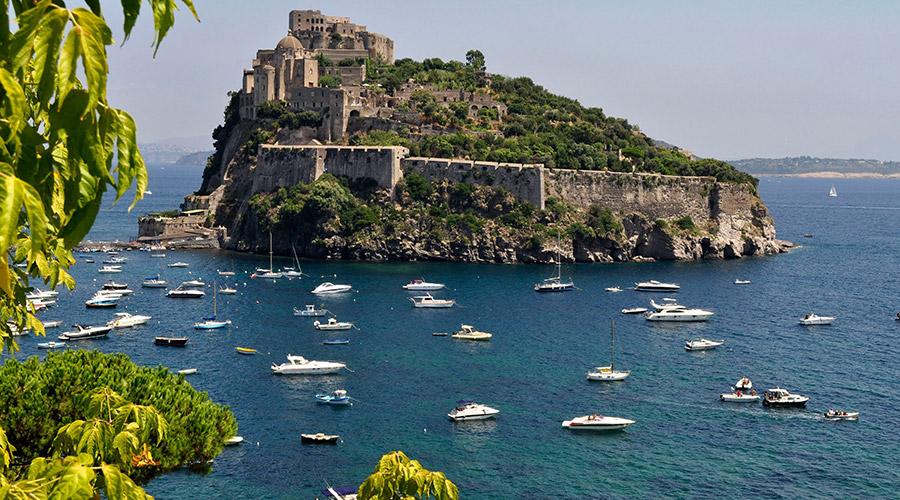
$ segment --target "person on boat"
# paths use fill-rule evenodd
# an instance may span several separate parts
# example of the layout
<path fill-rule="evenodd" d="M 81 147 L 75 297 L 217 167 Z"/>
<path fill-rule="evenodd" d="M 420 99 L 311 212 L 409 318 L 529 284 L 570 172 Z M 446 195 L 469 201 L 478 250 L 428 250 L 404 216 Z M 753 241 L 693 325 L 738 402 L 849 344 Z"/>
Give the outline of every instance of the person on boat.
<path fill-rule="evenodd" d="M 742 397 L 742 395 L 741 390 L 737 390 L 735 394 L 736 394 L 737 397 Z"/>

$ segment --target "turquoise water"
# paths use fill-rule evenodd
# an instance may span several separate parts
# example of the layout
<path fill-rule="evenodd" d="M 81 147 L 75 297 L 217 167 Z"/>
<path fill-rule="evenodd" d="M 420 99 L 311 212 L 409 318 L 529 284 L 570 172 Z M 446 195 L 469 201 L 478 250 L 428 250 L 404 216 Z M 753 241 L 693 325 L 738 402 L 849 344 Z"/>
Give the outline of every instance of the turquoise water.
<path fill-rule="evenodd" d="M 179 470 L 150 482 L 148 491 L 161 498 L 313 498 L 325 484 L 356 485 L 366 477 L 382 454 L 396 448 L 449 475 L 466 498 L 579 498 L 800 496 L 896 497 L 900 480 L 897 340 L 900 326 L 892 317 L 900 308 L 900 181 L 844 180 L 836 182 L 839 198 L 826 198 L 830 180 L 762 179 L 761 192 L 776 219 L 780 237 L 802 243 L 804 247 L 782 256 L 715 262 L 563 266 L 563 275 L 572 275 L 580 290 L 562 294 L 535 294 L 530 284 L 553 273 L 551 267 L 425 263 L 384 264 L 303 262 L 303 270 L 314 278 L 272 282 L 247 278 L 266 258 L 220 252 L 170 252 L 164 261 L 133 251 L 118 281 L 126 281 L 137 291 L 119 307 L 154 317 L 150 324 L 78 346 L 129 353 L 138 363 L 200 369 L 189 381 L 235 411 L 245 443 L 225 450 L 208 475 Z M 163 298 L 163 290 L 140 289 L 141 278 L 158 272 L 171 282 L 198 276 L 213 281 L 217 269 L 237 270 L 239 295 L 219 298 L 219 314 L 235 321 L 228 331 L 197 333 L 190 324 L 211 311 L 211 299 L 181 301 Z M 679 301 L 717 312 L 707 324 L 663 326 L 618 313 L 622 307 L 645 306 L 653 295 L 631 291 L 608 295 L 602 289 L 648 278 L 680 282 Z M 790 411 L 721 404 L 716 397 L 746 373 L 760 390 L 777 385 L 812 397 L 807 409 Z M 77 264 L 74 273 L 81 287 L 43 317 L 95 323 L 108 320 L 112 312 L 87 310 L 81 304 L 108 276 L 95 273 L 98 264 Z M 137 211 L 168 208 L 199 183 L 199 169 L 173 170 L 151 177 L 153 195 Z M 288 353 L 346 362 L 353 372 L 324 378 L 271 376 L 269 365 L 282 362 Z M 450 285 L 441 295 L 457 299 L 460 306 L 450 310 L 414 311 L 400 285 L 419 275 Z M 637 420 L 626 432 L 575 436 L 559 426 L 563 419 L 596 412 Z M 609 319 L 617 320 L 619 366 L 633 371 L 628 381 L 615 384 L 588 383 L 583 376 L 590 367 L 607 364 Z M 314 331 L 311 320 L 292 316 L 291 308 L 322 302 L 341 319 L 357 323 L 360 331 L 325 333 Z M 502 410 L 496 421 L 453 424 L 445 416 L 457 399 L 476 399 Z M 101 213 L 93 239 L 127 238 L 135 234 L 134 217 L 117 208 Z M 473 344 L 430 335 L 436 331 L 450 331 L 464 322 L 494 333 L 493 342 Z M 345 387 L 358 402 L 352 407 L 340 409 L 315 404 L 314 393 Z M 325 279 L 353 284 L 356 294 L 315 300 L 307 292 Z M 300 432 L 339 433 L 345 442 L 333 448 L 300 445 Z M 723 349 L 689 354 L 681 348 L 686 337 L 725 338 Z M 803 328 L 795 321 L 809 310 L 839 317 L 832 327 Z M 858 423 L 823 421 L 821 412 L 836 406 L 863 412 Z M 152 337 L 161 334 L 184 334 L 192 338 L 185 349 L 154 347 Z M 322 339 L 351 337 L 350 346 L 322 346 Z M 36 353 L 37 338 L 22 339 L 24 356 Z M 237 345 L 259 348 L 258 356 L 238 356 Z M 164 264 L 178 260 L 191 263 L 188 269 L 167 269 Z M 735 277 L 754 281 L 750 286 L 733 286 Z"/>

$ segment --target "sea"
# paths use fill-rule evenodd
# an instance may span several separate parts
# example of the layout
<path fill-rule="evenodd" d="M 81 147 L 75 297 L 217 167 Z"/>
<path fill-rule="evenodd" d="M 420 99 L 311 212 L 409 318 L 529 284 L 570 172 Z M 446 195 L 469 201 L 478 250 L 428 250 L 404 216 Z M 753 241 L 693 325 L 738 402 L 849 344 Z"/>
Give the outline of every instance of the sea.
<path fill-rule="evenodd" d="M 761 178 L 759 188 L 783 238 L 799 244 L 788 254 L 725 261 L 563 265 L 562 274 L 573 279 L 578 290 L 556 294 L 535 294 L 531 284 L 555 273 L 553 266 L 444 263 L 376 263 L 301 261 L 304 279 L 270 281 L 249 278 L 255 268 L 268 266 L 268 256 L 214 251 L 167 251 L 165 260 L 134 250 L 120 275 L 103 275 L 80 254 L 72 271 L 79 284 L 42 318 L 93 324 L 109 321 L 113 311 L 85 309 L 83 302 L 108 279 L 127 282 L 135 292 L 118 309 L 153 316 L 149 324 L 70 347 L 128 353 L 139 364 L 199 369 L 189 383 L 236 413 L 243 444 L 226 448 L 205 474 L 182 469 L 160 476 L 145 486 L 157 498 L 321 498 L 324 486 L 359 486 L 387 451 L 402 450 L 431 470 L 443 471 L 466 499 L 683 498 L 871 498 L 900 496 L 900 348 L 900 225 L 900 180 Z M 126 240 L 135 237 L 137 214 L 177 207 L 183 196 L 199 187 L 202 167 L 152 166 L 149 195 L 129 213 L 127 199 L 101 210 L 89 240 Z M 667 296 L 630 290 L 635 282 L 652 279 L 679 283 L 678 302 L 715 311 L 710 322 L 695 324 L 657 324 L 619 312 Z M 194 278 L 238 288 L 237 296 L 218 296 L 219 317 L 234 321 L 228 330 L 195 332 L 191 324 L 212 312 L 212 292 L 200 300 L 167 299 L 161 289 L 141 289 L 141 279 L 158 274 L 172 283 Z M 750 377 L 758 391 L 778 386 L 811 397 L 806 409 L 769 410 L 758 404 L 726 404 L 718 400 L 742 376 Z M 274 376 L 269 367 L 290 355 L 345 362 L 349 369 L 333 376 Z M 415 310 L 401 285 L 418 277 L 448 284 L 437 296 L 456 299 L 459 307 L 443 310 Z M 623 432 L 575 434 L 561 427 L 562 420 L 593 413 L 629 418 L 637 422 Z M 358 328 L 348 332 L 320 332 L 292 310 L 307 304 L 321 305 Z M 501 410 L 496 420 L 454 423 L 446 417 L 459 400 L 476 400 Z M 586 382 L 587 370 L 610 363 L 610 323 L 617 329 L 616 367 L 632 371 L 626 382 Z M 456 331 L 463 322 L 494 334 L 490 342 L 471 343 L 431 334 Z M 314 395 L 343 388 L 354 398 L 352 407 L 338 408 L 317 404 Z M 353 293 L 328 298 L 311 296 L 310 290 L 323 281 L 353 284 Z M 725 340 L 723 347 L 707 352 L 685 352 L 684 341 L 696 337 Z M 337 446 L 301 445 L 300 433 L 340 434 Z M 859 422 L 828 422 L 821 414 L 832 407 L 861 412 Z M 803 327 L 797 321 L 808 312 L 838 317 L 832 326 Z M 190 339 L 185 348 L 154 346 L 156 335 L 185 335 Z M 42 339 L 22 337 L 20 357 L 44 354 L 35 347 Z M 350 338 L 349 346 L 326 346 L 324 339 Z M 258 349 L 256 356 L 237 355 L 237 345 Z M 237 272 L 234 278 L 219 278 L 217 269 Z M 174 261 L 188 262 L 187 269 L 167 268 Z M 275 267 L 293 264 L 290 258 L 276 258 Z M 621 294 L 604 292 L 611 285 L 623 287 Z M 750 285 L 734 285 L 734 279 L 752 280 Z M 839 197 L 826 196 L 833 184 Z"/>

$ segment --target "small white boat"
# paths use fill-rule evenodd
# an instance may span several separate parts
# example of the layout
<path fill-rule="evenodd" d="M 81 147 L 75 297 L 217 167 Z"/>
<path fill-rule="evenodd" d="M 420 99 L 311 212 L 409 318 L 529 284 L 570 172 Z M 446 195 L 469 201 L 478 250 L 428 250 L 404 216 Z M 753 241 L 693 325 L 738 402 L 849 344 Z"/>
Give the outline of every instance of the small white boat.
<path fill-rule="evenodd" d="M 231 446 L 239 444 L 243 442 L 244 438 L 240 436 L 233 436 L 225 440 L 225 446 Z"/>
<path fill-rule="evenodd" d="M 575 286 L 571 279 L 567 281 L 563 281 L 561 275 L 561 255 L 560 250 L 561 248 L 559 239 L 558 237 L 556 263 L 557 271 L 556 275 L 545 279 L 540 282 L 534 284 L 533 288 L 535 292 L 544 293 L 549 293 L 569 291 L 574 290 Z"/>
<path fill-rule="evenodd" d="M 721 394 L 719 399 L 723 402 L 740 403 L 754 403 L 760 401 L 760 396 L 753 390 L 747 391 L 747 392 L 740 390 L 735 390 L 734 392 Z"/>
<path fill-rule="evenodd" d="M 177 371 L 178 374 L 189 375 L 198 373 L 198 369 L 196 368 L 190 368 L 186 369 L 182 369 Z"/>
<path fill-rule="evenodd" d="M 40 349 L 55 349 L 62 348 L 66 346 L 65 342 L 48 341 L 50 342 L 37 343 L 37 347 Z"/>
<path fill-rule="evenodd" d="M 476 341 L 488 341 L 492 338 L 492 334 L 475 330 L 473 326 L 469 325 L 461 325 L 461 329 L 451 335 L 451 338 L 463 340 Z"/>
<path fill-rule="evenodd" d="M 743 377 L 737 381 L 737 382 L 733 387 L 734 390 L 748 391 L 752 390 L 753 386 L 752 381 L 747 377 Z"/>
<path fill-rule="evenodd" d="M 180 262 L 171 263 L 167 265 L 167 267 L 172 268 L 185 268 L 189 267 L 189 264 L 184 262 L 178 261 Z"/>
<path fill-rule="evenodd" d="M 104 296 L 121 298 L 122 297 L 131 295 L 134 293 L 133 290 L 126 288 L 122 289 L 102 289 L 95 292 L 95 297 L 99 297 Z"/>
<path fill-rule="evenodd" d="M 618 417 L 605 416 L 597 414 L 593 414 L 574 418 L 563 422 L 561 426 L 573 430 L 600 431 L 616 430 L 623 429 L 635 423 L 635 421 Z"/>
<path fill-rule="evenodd" d="M 310 292 L 317 295 L 324 295 L 344 293 L 351 291 L 352 287 L 351 285 L 339 284 L 334 284 L 330 282 L 326 282 L 319 285 Z"/>
<path fill-rule="evenodd" d="M 117 307 L 118 303 L 118 297 L 108 296 L 96 296 L 84 302 L 87 308 L 113 308 Z"/>
<path fill-rule="evenodd" d="M 127 258 L 123 257 L 117 256 L 102 261 L 103 264 L 123 264 L 127 262 Z"/>
<path fill-rule="evenodd" d="M 305 275 L 302 271 L 300 264 L 299 259 L 292 242 L 291 246 L 294 259 L 295 267 L 286 267 L 283 269 L 285 277 L 290 278 L 300 278 Z"/>
<path fill-rule="evenodd" d="M 45 329 L 58 327 L 62 324 L 62 320 L 54 320 L 50 321 L 46 321 L 42 322 L 42 324 Z"/>
<path fill-rule="evenodd" d="M 422 279 L 414 279 L 409 282 L 401 287 L 405 290 L 410 291 L 431 291 L 440 290 L 446 287 L 444 283 L 438 283 L 428 282 Z"/>
<path fill-rule="evenodd" d="M 228 295 L 234 295 L 237 293 L 237 289 L 229 287 L 225 287 L 218 290 L 218 293 Z"/>
<path fill-rule="evenodd" d="M 348 330 L 354 327 L 353 323 L 347 322 L 341 322 L 334 318 L 329 318 L 327 322 L 323 323 L 317 320 L 313 324 L 315 329 L 325 331 Z"/>
<path fill-rule="evenodd" d="M 83 326 L 79 324 L 74 325 L 75 330 L 62 333 L 57 339 L 65 341 L 87 339 L 105 337 L 112 329 L 112 327 L 106 325 L 102 326 Z"/>
<path fill-rule="evenodd" d="M 122 270 L 121 266 L 115 265 L 104 265 L 97 271 L 100 273 L 120 273 L 123 271 Z"/>
<path fill-rule="evenodd" d="M 685 341 L 684 349 L 687 351 L 702 351 L 714 349 L 724 344 L 725 340 L 713 340 L 702 338 Z"/>
<path fill-rule="evenodd" d="M 347 367 L 344 363 L 327 361 L 320 361 L 308 360 L 301 356 L 289 355 L 287 357 L 288 362 L 280 365 L 273 364 L 271 368 L 273 373 L 277 374 L 294 375 L 292 374 L 303 375 L 316 375 L 333 374 Z"/>
<path fill-rule="evenodd" d="M 624 291 L 623 290 L 623 289 L 617 286 L 613 287 L 608 287 L 603 290 L 606 292 L 615 293 Z"/>
<path fill-rule="evenodd" d="M 190 280 L 182 282 L 180 286 L 184 288 L 190 288 L 188 287 L 194 288 L 205 287 L 205 283 L 201 280 L 195 279 L 194 280 Z"/>
<path fill-rule="evenodd" d="M 455 300 L 449 299 L 440 299 L 434 298 L 431 294 L 427 293 L 425 295 L 412 297 L 409 299 L 412 301 L 415 308 L 452 308 L 455 304 Z"/>
<path fill-rule="evenodd" d="M 199 322 L 194 323 L 193 326 L 194 329 L 201 329 L 205 330 L 218 329 L 224 328 L 232 324 L 231 320 L 218 320 L 214 317 L 210 317 L 203 320 Z"/>
<path fill-rule="evenodd" d="M 715 314 L 710 311 L 695 308 L 691 309 L 675 303 L 658 304 L 651 300 L 651 305 L 657 310 L 645 313 L 645 318 L 649 321 L 680 322 L 699 322 L 706 321 Z"/>
<path fill-rule="evenodd" d="M 59 295 L 59 291 L 51 290 L 44 291 L 38 288 L 34 288 L 32 291 L 26 294 L 26 298 L 30 300 L 43 299 L 51 299 L 55 298 Z"/>
<path fill-rule="evenodd" d="M 787 390 L 777 387 L 764 392 L 763 405 L 767 406 L 782 407 L 804 407 L 809 400 L 809 397 L 796 394 L 792 394 Z"/>
<path fill-rule="evenodd" d="M 139 315 L 134 315 L 127 312 L 115 313 L 115 318 L 107 323 L 107 325 L 116 328 L 126 328 L 141 325 L 146 323 L 151 319 L 151 316 Z"/>
<path fill-rule="evenodd" d="M 142 287 L 149 288 L 166 288 L 168 284 L 166 280 L 161 279 L 159 275 L 154 276 L 156 277 L 148 277 L 144 279 L 142 283 Z"/>
<path fill-rule="evenodd" d="M 128 289 L 128 283 L 120 283 L 110 280 L 103 284 L 102 287 L 103 290 L 124 290 Z"/>
<path fill-rule="evenodd" d="M 150 256 L 152 258 L 165 258 L 167 254 L 163 253 L 151 253 Z"/>
<path fill-rule="evenodd" d="M 218 271 L 218 275 L 220 276 L 227 277 L 235 276 L 235 272 L 231 271 Z"/>
<path fill-rule="evenodd" d="M 859 419 L 859 412 L 848 412 L 843 410 L 837 409 L 830 409 L 824 413 L 824 418 L 828 420 L 838 421 L 841 420 L 851 421 L 855 421 Z"/>
<path fill-rule="evenodd" d="M 751 284 L 751 280 L 747 280 L 735 279 L 734 282 L 735 285 L 744 285 Z"/>
<path fill-rule="evenodd" d="M 586 378 L 590 381 L 600 381 L 607 382 L 624 380 L 630 375 L 630 371 L 615 370 L 615 322 L 611 320 L 611 346 L 610 350 L 611 358 L 610 366 L 605 366 L 597 367 L 587 373 Z"/>
<path fill-rule="evenodd" d="M 311 304 L 307 304 L 304 309 L 294 308 L 292 313 L 296 316 L 307 317 L 319 317 L 327 315 L 329 311 L 326 309 L 316 309 L 316 306 Z"/>
<path fill-rule="evenodd" d="M 273 265 L 273 255 L 272 234 L 269 230 L 269 268 L 257 268 L 255 272 L 251 274 L 251 278 L 270 279 L 279 279 L 283 277 L 283 273 L 275 271 Z"/>
<path fill-rule="evenodd" d="M 333 391 L 331 394 L 316 394 L 315 398 L 319 403 L 335 405 L 352 405 L 352 398 L 348 396 L 347 391 L 342 389 Z"/>
<path fill-rule="evenodd" d="M 483 420 L 493 418 L 501 412 L 489 406 L 466 400 L 462 400 L 457 402 L 457 407 L 448 413 L 448 418 L 453 421 L 460 421 Z"/>
<path fill-rule="evenodd" d="M 187 289 L 179 287 L 173 290 L 169 290 L 166 295 L 167 297 L 176 298 L 201 298 L 205 296 L 205 292 L 201 290 L 191 289 Z"/>
<path fill-rule="evenodd" d="M 647 312 L 648 310 L 647 308 L 637 307 L 633 308 L 625 308 L 620 311 L 624 314 L 639 314 Z"/>
<path fill-rule="evenodd" d="M 680 290 L 680 285 L 673 283 L 666 283 L 655 280 L 650 280 L 643 282 L 635 283 L 635 290 L 638 291 L 661 292 L 674 292 Z"/>
<path fill-rule="evenodd" d="M 838 197 L 836 189 L 834 185 L 832 185 L 829 191 L 828 196 L 831 197 Z"/>
<path fill-rule="evenodd" d="M 835 317 L 823 316 L 819 316 L 813 313 L 809 313 L 804 316 L 799 322 L 800 325 L 808 326 L 813 325 L 831 325 L 836 319 Z"/>

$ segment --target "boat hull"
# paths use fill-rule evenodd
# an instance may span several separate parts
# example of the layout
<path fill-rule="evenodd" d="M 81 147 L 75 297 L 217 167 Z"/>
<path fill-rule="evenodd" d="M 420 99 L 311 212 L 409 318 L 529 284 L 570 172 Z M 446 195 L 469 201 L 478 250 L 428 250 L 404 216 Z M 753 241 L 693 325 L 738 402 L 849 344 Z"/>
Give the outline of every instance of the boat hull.
<path fill-rule="evenodd" d="M 706 322 L 713 314 L 696 314 L 676 315 L 656 313 L 651 313 L 645 317 L 648 321 L 663 322 Z"/>
<path fill-rule="evenodd" d="M 769 407 L 773 407 L 796 408 L 805 407 L 808 401 L 809 400 L 795 401 L 772 401 L 767 399 L 763 399 L 763 405 Z"/>
<path fill-rule="evenodd" d="M 760 396 L 741 396 L 739 397 L 732 394 L 721 394 L 719 399 L 723 402 L 734 403 L 755 403 L 760 400 Z"/>
<path fill-rule="evenodd" d="M 189 339 L 185 338 L 164 338 L 158 337 L 153 340 L 155 345 L 163 346 L 180 347 L 184 347 Z"/>

